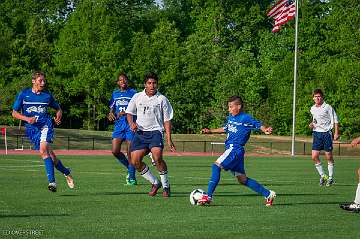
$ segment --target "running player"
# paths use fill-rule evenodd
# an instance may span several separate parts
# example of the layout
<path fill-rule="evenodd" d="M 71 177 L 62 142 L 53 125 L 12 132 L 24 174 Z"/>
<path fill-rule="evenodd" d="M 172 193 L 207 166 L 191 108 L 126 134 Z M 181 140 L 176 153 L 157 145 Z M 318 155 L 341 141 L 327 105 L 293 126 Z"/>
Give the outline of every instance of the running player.
<path fill-rule="evenodd" d="M 57 126 L 61 123 L 62 111 L 59 105 L 55 100 L 51 93 L 45 90 L 46 82 L 44 72 L 37 71 L 32 74 L 32 88 L 27 88 L 21 91 L 17 96 L 13 106 L 12 116 L 17 119 L 25 121 L 26 133 L 34 147 L 35 150 L 39 150 L 40 155 L 44 162 L 48 181 L 48 189 L 53 192 L 57 192 L 57 186 L 54 174 L 54 167 L 63 174 L 64 174 L 68 185 L 70 188 L 74 188 L 74 182 L 69 169 L 64 166 L 50 147 L 54 136 L 54 128 L 53 119 Z M 52 119 L 47 110 L 50 107 L 56 110 L 56 116 Z"/>
<path fill-rule="evenodd" d="M 172 141 L 171 136 L 171 120 L 173 117 L 173 109 L 168 99 L 157 90 L 158 84 L 158 79 L 157 75 L 153 73 L 150 73 L 145 76 L 144 82 L 145 90 L 134 95 L 130 102 L 126 111 L 127 115 L 127 119 L 131 128 L 135 133 L 134 137 L 131 143 L 130 149 L 131 155 L 131 161 L 138 172 L 140 172 L 142 177 L 149 181 L 152 185 L 151 191 L 149 193 L 150 196 L 156 196 L 158 189 L 162 186 L 163 188 L 163 197 L 170 197 L 170 185 L 168 179 L 167 165 L 163 158 L 163 150 L 164 146 L 163 141 L 163 132 L 165 131 L 167 145 L 171 151 L 175 151 L 175 146 Z M 153 160 L 154 160 L 160 175 L 160 181 L 153 175 L 146 164 L 142 161 L 143 157 L 151 150 Z M 133 120 L 133 116 L 136 116 L 136 121 Z"/>
<path fill-rule="evenodd" d="M 135 168 L 130 164 L 128 159 L 130 157 L 129 149 L 130 143 L 133 137 L 133 132 L 130 128 L 126 118 L 126 109 L 131 99 L 136 92 L 137 91 L 128 87 L 128 78 L 125 73 L 120 73 L 117 79 L 118 88 L 112 94 L 110 101 L 110 111 L 108 115 L 109 121 L 114 121 L 114 128 L 112 136 L 112 153 L 118 160 L 122 164 L 127 168 L 126 185 L 137 185 L 137 181 L 135 175 Z M 121 151 L 121 145 L 125 140 L 126 144 L 127 154 L 128 158 L 126 158 L 125 154 Z"/>
<path fill-rule="evenodd" d="M 237 179 L 239 183 L 244 185 L 261 195 L 265 197 L 265 206 L 272 206 L 276 193 L 273 191 L 267 189 L 255 180 L 246 176 L 244 164 L 244 157 L 245 151 L 244 147 L 250 136 L 251 130 L 260 130 L 266 134 L 272 134 L 272 128 L 263 126 L 262 123 L 256 120 L 250 115 L 243 112 L 243 102 L 240 96 L 231 96 L 228 101 L 228 106 L 229 116 L 224 127 L 215 129 L 210 129 L 206 128 L 202 129 L 202 133 L 206 134 L 213 133 L 227 133 L 227 138 L 225 142 L 225 151 L 212 165 L 212 173 L 208 185 L 208 192 L 197 202 L 201 205 L 211 204 L 214 192 L 220 180 L 221 168 L 226 171 L 230 170 Z"/>

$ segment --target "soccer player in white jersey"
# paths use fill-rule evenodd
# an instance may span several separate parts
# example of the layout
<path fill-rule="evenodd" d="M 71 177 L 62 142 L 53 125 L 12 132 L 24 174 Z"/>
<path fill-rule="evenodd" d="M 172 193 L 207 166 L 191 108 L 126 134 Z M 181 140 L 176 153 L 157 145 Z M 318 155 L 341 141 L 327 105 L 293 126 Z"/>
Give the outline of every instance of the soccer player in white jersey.
<path fill-rule="evenodd" d="M 44 162 L 48 181 L 48 189 L 55 193 L 57 189 L 57 185 L 55 181 L 54 171 L 54 167 L 63 174 L 66 178 L 67 183 L 70 188 L 74 188 L 74 182 L 69 169 L 64 166 L 61 161 L 56 156 L 50 146 L 53 140 L 54 130 L 53 120 L 47 110 L 50 107 L 56 110 L 56 115 L 54 119 L 55 124 L 59 125 L 61 123 L 62 115 L 62 111 L 59 104 L 56 102 L 51 93 L 44 90 L 46 83 L 44 73 L 39 71 L 35 71 L 32 76 L 32 88 L 27 88 L 21 91 L 17 96 L 13 106 L 12 116 L 25 122 L 26 133 L 34 146 L 34 150 L 39 150 L 40 155 Z"/>
<path fill-rule="evenodd" d="M 321 89 L 315 89 L 312 94 L 315 104 L 311 107 L 310 111 L 312 115 L 312 122 L 308 125 L 313 131 L 312 158 L 313 162 L 315 163 L 315 167 L 318 172 L 320 176 L 320 181 L 319 185 L 321 186 L 325 185 L 330 186 L 334 184 L 334 161 L 332 152 L 333 148 L 333 140 L 337 140 L 339 137 L 339 123 L 338 118 L 335 111 L 329 104 L 325 103 L 323 97 L 323 93 Z M 325 150 L 325 156 L 327 160 L 328 164 L 328 177 L 325 173 L 319 159 L 320 151 Z M 334 128 L 334 136 L 332 131 Z"/>
<path fill-rule="evenodd" d="M 352 203 L 340 204 L 340 208 L 344 209 L 345 210 L 359 213 L 360 211 L 360 169 L 359 167 L 357 171 L 358 177 L 358 184 L 354 201 Z M 360 137 L 358 137 L 352 140 L 351 144 L 354 148 L 355 146 L 360 144 Z"/>
<path fill-rule="evenodd" d="M 272 206 L 274 198 L 276 197 L 276 193 L 266 188 L 260 183 L 246 175 L 244 163 L 245 145 L 249 138 L 252 130 L 259 130 L 267 134 L 272 134 L 272 127 L 266 127 L 259 121 L 255 119 L 250 115 L 243 112 L 243 102 L 240 96 L 231 96 L 228 101 L 228 109 L 229 113 L 224 127 L 213 129 L 203 128 L 201 132 L 206 134 L 213 133 L 226 133 L 227 137 L 225 143 L 225 151 L 212 165 L 212 173 L 208 185 L 208 191 L 198 202 L 198 204 L 203 205 L 210 204 L 213 198 L 213 194 L 220 180 L 220 174 L 222 169 L 226 171 L 230 170 L 237 179 L 239 183 L 244 185 L 261 195 L 265 198 L 265 205 L 269 207 Z"/>
<path fill-rule="evenodd" d="M 166 162 L 163 159 L 163 150 L 164 146 L 163 141 L 163 134 L 165 129 L 166 142 L 171 152 L 176 150 L 171 137 L 171 121 L 173 117 L 173 109 L 168 99 L 158 91 L 158 76 L 154 73 L 148 73 L 144 79 L 144 85 L 145 89 L 141 92 L 135 94 L 131 100 L 126 110 L 128 123 L 135 134 L 130 146 L 131 158 L 131 162 L 142 177 L 149 181 L 152 185 L 151 191 L 149 193 L 150 196 L 155 196 L 158 190 L 162 185 L 163 189 L 163 197 L 166 198 L 170 196 L 170 185 L 168 179 L 168 175 Z M 146 164 L 142 161 L 143 157 L 150 151 L 152 153 L 152 157 L 160 174 L 160 181 L 153 175 Z M 133 121 L 133 116 L 136 116 L 136 122 Z"/>

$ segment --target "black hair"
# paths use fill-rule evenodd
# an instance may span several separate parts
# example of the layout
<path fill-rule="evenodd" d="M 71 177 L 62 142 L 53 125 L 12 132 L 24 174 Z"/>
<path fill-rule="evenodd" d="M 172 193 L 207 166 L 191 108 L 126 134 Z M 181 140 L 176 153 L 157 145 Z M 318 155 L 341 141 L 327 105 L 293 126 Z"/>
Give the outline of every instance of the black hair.
<path fill-rule="evenodd" d="M 324 95 L 322 90 L 318 88 L 319 89 L 316 89 L 314 90 L 312 95 L 314 96 L 316 94 L 320 94 L 322 98 Z"/>
<path fill-rule="evenodd" d="M 235 102 L 241 105 L 242 109 L 244 104 L 244 103 L 241 97 L 239 96 L 231 96 L 230 98 L 229 96 L 228 103 L 233 102 Z"/>
<path fill-rule="evenodd" d="M 153 79 L 157 82 L 158 82 L 158 78 L 157 74 L 153 72 L 151 72 L 147 73 L 144 77 L 144 83 L 145 85 L 148 80 L 149 79 Z"/>
<path fill-rule="evenodd" d="M 116 82 L 120 80 L 119 79 L 122 75 L 126 80 L 127 81 L 128 81 L 128 77 L 124 72 L 120 72 L 118 75 L 117 80 L 116 78 Z"/>

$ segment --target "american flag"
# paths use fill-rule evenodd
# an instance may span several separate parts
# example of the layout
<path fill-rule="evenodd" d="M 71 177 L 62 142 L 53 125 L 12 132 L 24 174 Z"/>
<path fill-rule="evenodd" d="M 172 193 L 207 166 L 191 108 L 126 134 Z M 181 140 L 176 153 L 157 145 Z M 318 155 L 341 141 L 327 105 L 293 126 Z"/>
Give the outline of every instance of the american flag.
<path fill-rule="evenodd" d="M 272 18 L 275 20 L 272 32 L 276 32 L 280 31 L 280 26 L 286 23 L 290 20 L 292 20 L 295 16 L 296 5 L 294 0 L 279 0 L 270 10 L 267 14 L 267 16 Z"/>

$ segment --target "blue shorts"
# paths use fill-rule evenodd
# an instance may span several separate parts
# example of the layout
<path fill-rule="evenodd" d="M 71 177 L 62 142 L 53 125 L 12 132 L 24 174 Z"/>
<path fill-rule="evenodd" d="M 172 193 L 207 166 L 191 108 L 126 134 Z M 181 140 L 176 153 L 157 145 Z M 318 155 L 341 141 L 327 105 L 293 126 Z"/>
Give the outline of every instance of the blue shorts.
<path fill-rule="evenodd" d="M 46 142 L 51 143 L 53 142 L 54 132 L 53 126 L 52 122 L 48 122 L 48 123 L 41 126 L 36 126 L 29 124 L 26 125 L 26 134 L 30 140 L 33 145 L 33 149 L 35 150 L 39 150 L 40 148 L 40 142 Z"/>
<path fill-rule="evenodd" d="M 333 149 L 333 138 L 332 131 L 324 132 L 315 132 L 314 130 L 313 135 L 313 139 L 312 150 L 320 151 L 323 150 L 327 152 L 331 152 Z"/>
<path fill-rule="evenodd" d="M 124 139 L 130 141 L 133 139 L 134 133 L 131 129 L 129 125 L 125 123 L 121 124 L 116 124 L 112 134 L 112 138 L 117 138 Z"/>
<path fill-rule="evenodd" d="M 227 171 L 227 170 L 231 170 L 234 174 L 236 176 L 240 174 L 244 174 L 245 175 L 244 161 L 244 157 L 245 151 L 243 147 L 237 147 L 235 148 L 231 147 L 227 149 L 226 149 L 224 153 L 215 161 L 219 164 L 220 164 L 223 169 Z"/>
<path fill-rule="evenodd" d="M 148 149 L 150 150 L 151 148 L 156 147 L 160 147 L 162 150 L 164 147 L 163 140 L 163 136 L 161 132 L 159 131 L 137 131 L 134 135 L 132 142 L 131 140 L 130 148 L 130 152 L 137 150 Z"/>

